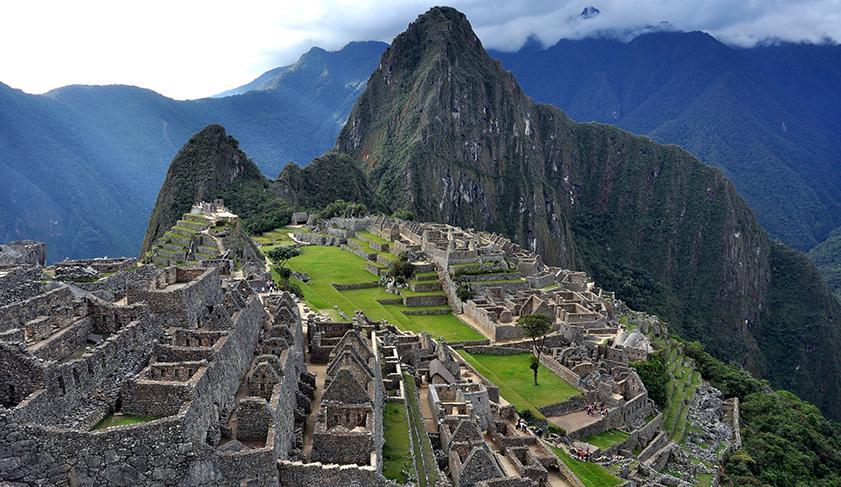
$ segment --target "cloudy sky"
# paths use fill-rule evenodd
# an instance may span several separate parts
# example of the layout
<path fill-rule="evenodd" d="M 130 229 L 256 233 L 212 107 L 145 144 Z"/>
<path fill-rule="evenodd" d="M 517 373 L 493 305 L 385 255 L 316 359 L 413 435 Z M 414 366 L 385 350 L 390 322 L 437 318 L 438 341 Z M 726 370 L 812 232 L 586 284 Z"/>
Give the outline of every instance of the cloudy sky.
<path fill-rule="evenodd" d="M 0 82 L 37 94 L 68 84 L 131 84 L 146 87 L 174 98 L 195 98 L 214 94 L 245 83 L 272 67 L 291 63 L 313 45 L 336 50 L 350 40 L 390 40 L 418 15 L 436 2 L 413 0 L 314 0 L 236 1 L 148 0 L 144 2 L 96 1 L 22 1 L 4 2 L 0 11 Z M 515 51 L 532 34 L 548 45 L 562 38 L 578 38 L 609 33 L 628 37 L 650 25 L 661 25 L 665 20 L 672 29 L 707 31 L 728 44 L 747 46 L 769 40 L 821 42 L 841 40 L 841 0 L 503 0 L 454 0 L 449 4 L 465 12 L 486 47 Z M 601 15 L 585 20 L 576 17 L 589 4 L 601 10 Z"/>

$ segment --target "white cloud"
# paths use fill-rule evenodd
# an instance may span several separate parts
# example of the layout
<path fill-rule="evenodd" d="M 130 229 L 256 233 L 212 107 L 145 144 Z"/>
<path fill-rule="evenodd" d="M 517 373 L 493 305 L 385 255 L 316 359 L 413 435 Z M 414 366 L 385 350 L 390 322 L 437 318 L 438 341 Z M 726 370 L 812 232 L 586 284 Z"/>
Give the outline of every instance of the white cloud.
<path fill-rule="evenodd" d="M 73 83 L 96 84 L 124 83 L 146 87 L 176 98 L 191 98 L 209 95 L 249 81 L 267 69 L 290 63 L 312 45 L 336 50 L 350 40 L 389 40 L 435 2 L 415 0 L 383 1 L 358 0 L 258 1 L 227 2 L 182 0 L 134 2 L 92 1 L 17 2 L 4 4 L 0 16 L 0 81 L 34 93 Z M 748 46 L 767 39 L 818 42 L 828 39 L 841 40 L 841 2 L 837 0 L 707 0 L 679 1 L 659 0 L 519 1 L 455 0 L 451 4 L 466 13 L 486 47 L 507 50 L 517 49 L 529 35 L 535 35 L 546 45 L 563 38 L 579 38 L 610 31 L 624 36 L 667 20 L 675 30 L 705 30 L 727 43 Z M 573 20 L 588 4 L 599 8 L 602 14 L 587 20 Z"/>

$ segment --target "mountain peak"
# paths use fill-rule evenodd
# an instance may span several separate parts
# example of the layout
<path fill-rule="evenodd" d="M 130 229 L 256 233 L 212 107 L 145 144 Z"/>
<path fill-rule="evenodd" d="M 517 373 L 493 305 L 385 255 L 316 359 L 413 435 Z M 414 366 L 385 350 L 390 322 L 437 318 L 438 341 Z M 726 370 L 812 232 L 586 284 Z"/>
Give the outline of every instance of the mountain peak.
<path fill-rule="evenodd" d="M 141 256 L 156 239 L 174 225 L 183 213 L 187 213 L 195 202 L 211 199 L 231 184 L 240 181 L 263 181 L 264 178 L 255 164 L 240 150 L 238 140 L 228 135 L 222 126 L 214 124 L 206 127 L 196 134 L 184 145 L 171 162 L 151 216 L 141 251 Z"/>
<path fill-rule="evenodd" d="M 451 7 L 432 7 L 408 26 L 407 30 L 395 38 L 395 44 L 401 37 L 405 40 L 418 38 L 429 41 L 442 41 L 454 43 L 465 41 L 481 48 L 481 43 L 475 34 L 466 16 L 459 11 Z"/>

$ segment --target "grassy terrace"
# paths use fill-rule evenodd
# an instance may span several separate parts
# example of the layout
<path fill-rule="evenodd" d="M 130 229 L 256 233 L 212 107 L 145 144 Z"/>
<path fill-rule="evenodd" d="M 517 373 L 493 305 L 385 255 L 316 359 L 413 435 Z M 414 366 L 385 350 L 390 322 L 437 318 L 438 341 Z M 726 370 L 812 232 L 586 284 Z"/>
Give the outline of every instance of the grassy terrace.
<path fill-rule="evenodd" d="M 630 436 L 628 433 L 615 429 L 610 429 L 600 434 L 591 436 L 585 439 L 586 442 L 603 450 L 607 449 L 624 441 Z"/>
<path fill-rule="evenodd" d="M 607 469 L 595 463 L 576 460 L 570 456 L 567 452 L 560 448 L 552 446 L 551 449 L 576 476 L 588 487 L 614 487 L 622 484 L 624 481 L 610 473 Z"/>
<path fill-rule="evenodd" d="M 124 426 L 138 424 L 152 421 L 159 418 L 143 416 L 139 416 L 128 414 L 114 415 L 112 414 L 104 418 L 91 429 L 94 430 L 98 430 L 116 426 Z"/>
<path fill-rule="evenodd" d="M 405 404 L 396 402 L 387 402 L 383 411 L 384 434 L 383 459 L 383 476 L 402 484 L 406 483 L 408 479 L 406 473 L 412 467 L 412 463 L 408 422 Z"/>
<path fill-rule="evenodd" d="M 387 240 L 372 233 L 366 232 L 358 232 L 357 235 L 362 237 L 370 242 L 375 242 L 381 244 L 387 244 L 388 242 Z"/>
<path fill-rule="evenodd" d="M 543 417 L 538 408 L 552 404 L 560 403 L 580 394 L 578 390 L 541 364 L 538 371 L 538 386 L 533 385 L 533 371 L 529 368 L 531 353 L 509 355 L 472 354 L 462 351 L 460 355 L 483 375 L 499 387 L 500 394 L 518 410 L 530 409 L 536 417 Z"/>
<path fill-rule="evenodd" d="M 692 397 L 701 381 L 700 374 L 692 368 L 684 356 L 672 342 L 668 342 L 665 356 L 668 370 L 671 377 L 668 387 L 669 402 L 664 413 L 664 429 L 672 440 L 678 443 L 682 442 L 688 430 L 687 418 L 689 407 L 687 403 Z"/>
<path fill-rule="evenodd" d="M 290 245 L 295 243 L 287 234 L 294 230 L 294 229 L 287 227 L 277 229 L 252 238 L 258 245 L 262 246 L 262 251 L 267 252 L 277 245 Z"/>
<path fill-rule="evenodd" d="M 437 315 L 405 315 L 402 311 L 416 311 L 424 308 L 408 308 L 401 304 L 391 305 L 380 304 L 378 300 L 399 298 L 380 287 L 356 290 L 338 291 L 331 285 L 335 283 L 346 284 L 376 282 L 378 277 L 365 269 L 366 260 L 356 255 L 337 247 L 319 246 L 303 246 L 301 255 L 290 260 L 287 266 L 296 271 L 307 273 L 311 278 L 307 283 L 296 281 L 310 306 L 323 312 L 334 319 L 340 319 L 333 306 L 350 316 L 357 310 L 361 310 L 370 318 L 376 320 L 387 320 L 401 329 L 418 333 L 425 331 L 436 337 L 443 337 L 450 342 L 480 340 L 484 338 L 480 333 L 451 314 Z"/>

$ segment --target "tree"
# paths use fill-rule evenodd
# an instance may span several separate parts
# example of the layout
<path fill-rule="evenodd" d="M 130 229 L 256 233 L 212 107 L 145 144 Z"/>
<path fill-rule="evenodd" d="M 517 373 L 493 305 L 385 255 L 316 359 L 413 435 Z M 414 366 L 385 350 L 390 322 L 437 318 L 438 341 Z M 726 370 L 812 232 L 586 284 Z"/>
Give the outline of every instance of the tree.
<path fill-rule="evenodd" d="M 555 328 L 550 318 L 542 314 L 530 314 L 528 315 L 524 315 L 518 318 L 517 325 L 523 328 L 526 336 L 532 339 L 534 347 L 539 356 L 540 351 L 537 345 L 538 339 L 542 339 Z"/>
<path fill-rule="evenodd" d="M 291 245 L 287 246 L 278 246 L 268 252 L 268 257 L 277 267 L 279 273 L 283 272 L 285 266 L 289 259 L 300 255 L 300 249 L 296 246 Z"/>
<path fill-rule="evenodd" d="M 538 384 L 538 379 L 537 381 L 539 366 L 539 360 L 538 356 L 532 354 L 531 359 L 530 368 L 532 369 L 534 377 L 534 385 L 537 386 Z"/>
<path fill-rule="evenodd" d="M 473 298 L 473 294 L 468 284 L 466 283 L 459 283 L 459 284 L 456 290 L 456 294 L 459 300 L 466 301 Z"/>
<path fill-rule="evenodd" d="M 660 408 L 664 408 L 667 404 L 668 400 L 668 391 L 669 377 L 667 367 L 662 358 L 661 352 L 650 353 L 645 361 L 637 361 L 630 364 L 636 371 L 648 391 L 648 395 Z"/>
<path fill-rule="evenodd" d="M 403 252 L 391 264 L 388 271 L 388 275 L 394 278 L 399 282 L 407 282 L 414 276 L 415 266 L 409 262 L 407 253 Z"/>

